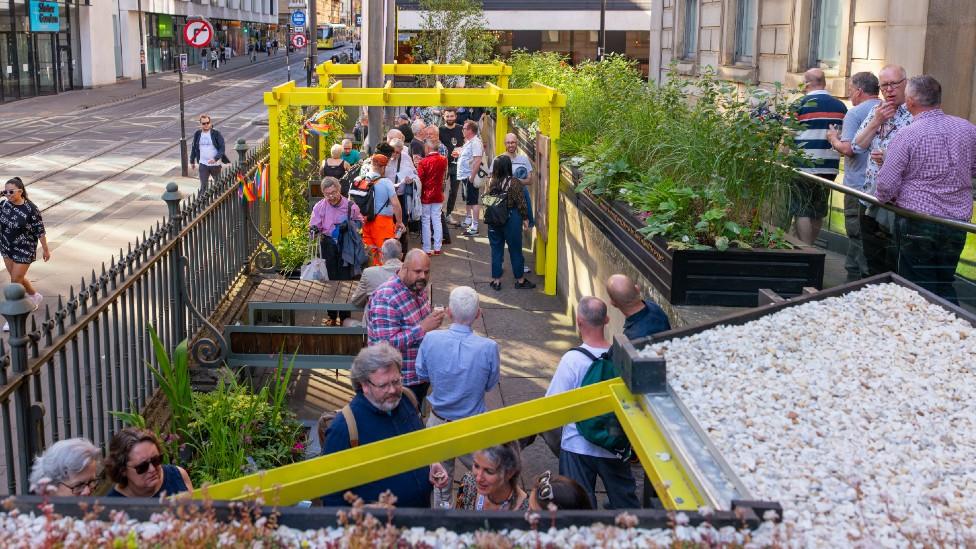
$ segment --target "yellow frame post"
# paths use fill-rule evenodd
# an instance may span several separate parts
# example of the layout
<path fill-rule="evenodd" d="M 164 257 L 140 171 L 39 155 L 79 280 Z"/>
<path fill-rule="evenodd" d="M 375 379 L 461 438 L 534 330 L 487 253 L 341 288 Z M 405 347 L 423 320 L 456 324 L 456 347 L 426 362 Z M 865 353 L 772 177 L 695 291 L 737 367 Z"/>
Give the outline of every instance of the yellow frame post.
<path fill-rule="evenodd" d="M 195 498 L 208 497 L 221 500 L 244 500 L 256 497 L 254 490 L 259 489 L 263 498 L 271 504 L 287 505 L 337 492 L 491 446 L 504 443 L 613 411 L 624 426 L 665 508 L 672 510 L 695 511 L 707 504 L 679 461 L 669 457 L 674 454 L 651 415 L 643 411 L 638 401 L 619 378 L 548 397 L 536 399 L 464 419 L 267 471 L 220 483 L 194 493 Z"/>

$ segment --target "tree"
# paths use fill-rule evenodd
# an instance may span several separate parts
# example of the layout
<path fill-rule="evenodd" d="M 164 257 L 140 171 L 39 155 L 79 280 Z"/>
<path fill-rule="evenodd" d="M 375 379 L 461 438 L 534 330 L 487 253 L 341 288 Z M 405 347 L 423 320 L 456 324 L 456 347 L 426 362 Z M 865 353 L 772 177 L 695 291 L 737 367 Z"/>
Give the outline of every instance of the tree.
<path fill-rule="evenodd" d="M 487 23 L 480 0 L 419 0 L 420 28 L 414 50 L 414 55 L 418 62 L 432 61 L 439 64 L 460 62 L 465 60 L 475 63 L 484 63 L 492 59 L 497 38 L 495 34 L 487 29 Z"/>

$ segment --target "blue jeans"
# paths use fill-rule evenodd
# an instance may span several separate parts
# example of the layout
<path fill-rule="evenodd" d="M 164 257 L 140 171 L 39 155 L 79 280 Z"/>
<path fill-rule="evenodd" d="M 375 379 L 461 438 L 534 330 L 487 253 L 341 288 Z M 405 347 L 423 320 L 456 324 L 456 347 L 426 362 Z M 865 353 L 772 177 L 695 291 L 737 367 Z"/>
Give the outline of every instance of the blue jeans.
<path fill-rule="evenodd" d="M 522 219 L 518 209 L 509 209 L 509 218 L 505 225 L 499 226 L 488 226 L 488 238 L 491 249 L 491 278 L 496 279 L 501 278 L 505 244 L 508 245 L 513 274 L 517 281 L 524 277 L 524 256 L 522 250 Z"/>
<path fill-rule="evenodd" d="M 609 501 L 608 509 L 636 509 L 641 507 L 636 494 L 635 480 L 629 463 L 615 458 L 602 458 L 575 453 L 562 449 L 559 455 L 559 473 L 578 482 L 588 494 L 594 510 L 598 509 L 595 493 L 596 479 L 599 475 L 606 489 Z"/>
<path fill-rule="evenodd" d="M 531 194 L 527 185 L 523 185 L 523 192 L 526 202 L 528 215 L 527 216 L 530 229 L 535 226 L 534 216 L 533 211 L 531 199 Z"/>

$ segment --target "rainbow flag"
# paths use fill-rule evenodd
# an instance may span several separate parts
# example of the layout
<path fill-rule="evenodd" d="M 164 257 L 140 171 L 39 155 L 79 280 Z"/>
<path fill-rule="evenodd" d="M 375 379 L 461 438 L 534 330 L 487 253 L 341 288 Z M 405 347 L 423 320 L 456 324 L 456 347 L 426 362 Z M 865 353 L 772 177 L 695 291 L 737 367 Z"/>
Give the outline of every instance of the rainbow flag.
<path fill-rule="evenodd" d="M 261 167 L 262 180 L 263 184 L 261 190 L 261 198 L 267 201 L 269 198 L 270 177 L 269 172 L 270 164 L 263 164 Z"/>
<path fill-rule="evenodd" d="M 253 202 L 255 199 L 253 184 L 247 180 L 242 174 L 238 173 L 236 179 L 240 185 L 239 196 L 240 197 L 247 200 L 247 202 Z"/>
<path fill-rule="evenodd" d="M 262 166 L 259 162 L 255 169 L 254 176 L 254 185 L 255 191 L 258 197 L 263 198 L 263 191 L 262 170 Z"/>
<path fill-rule="evenodd" d="M 315 123 L 310 121 L 306 124 L 306 128 L 312 133 L 316 135 L 322 135 L 332 130 L 332 125 L 325 123 Z"/>

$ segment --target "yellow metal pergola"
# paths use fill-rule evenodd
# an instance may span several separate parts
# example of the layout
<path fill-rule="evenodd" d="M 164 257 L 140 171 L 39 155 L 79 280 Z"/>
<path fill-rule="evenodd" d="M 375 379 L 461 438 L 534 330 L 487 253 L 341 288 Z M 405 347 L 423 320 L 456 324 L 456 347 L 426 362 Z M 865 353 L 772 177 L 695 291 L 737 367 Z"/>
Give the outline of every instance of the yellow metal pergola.
<path fill-rule="evenodd" d="M 458 65 L 383 65 L 386 74 L 491 75 L 498 77 L 498 84 L 487 83 L 484 88 L 445 88 L 438 82 L 435 88 L 394 88 L 389 80 L 383 88 L 344 88 L 340 81 L 329 82 L 332 76 L 361 74 L 360 64 L 337 65 L 327 61 L 316 69 L 320 77 L 321 87 L 300 88 L 292 81 L 275 87 L 263 96 L 269 115 L 270 163 L 270 201 L 272 241 L 277 243 L 283 235 L 284 224 L 281 213 L 280 190 L 278 183 L 279 155 L 279 115 L 282 109 L 292 106 L 318 106 L 428 107 L 443 106 L 496 108 L 498 115 L 495 133 L 497 151 L 503 148 L 507 122 L 501 111 L 501 107 L 526 107 L 540 109 L 540 132 L 550 138 L 547 198 L 547 234 L 545 239 L 540 239 L 536 266 L 544 266 L 545 283 L 544 290 L 548 295 L 556 295 L 557 251 L 559 158 L 558 149 L 561 110 L 566 104 L 565 96 L 556 89 L 537 83 L 526 89 L 507 89 L 510 67 L 501 63 L 479 65 L 466 62 Z"/>
<path fill-rule="evenodd" d="M 407 434 L 210 486 L 206 491 L 195 490 L 195 498 L 207 497 L 220 500 L 243 500 L 255 498 L 257 489 L 269 504 L 288 505 L 334 493 L 491 446 L 504 443 L 610 412 L 614 413 L 620 421 L 655 491 L 665 508 L 671 510 L 694 511 L 711 503 L 696 484 L 696 480 L 679 459 L 656 421 L 639 398 L 632 393 L 621 379 L 617 378 L 548 397 L 541 398 Z"/>

